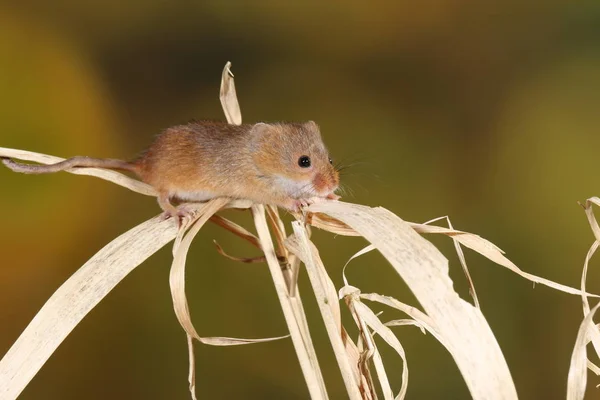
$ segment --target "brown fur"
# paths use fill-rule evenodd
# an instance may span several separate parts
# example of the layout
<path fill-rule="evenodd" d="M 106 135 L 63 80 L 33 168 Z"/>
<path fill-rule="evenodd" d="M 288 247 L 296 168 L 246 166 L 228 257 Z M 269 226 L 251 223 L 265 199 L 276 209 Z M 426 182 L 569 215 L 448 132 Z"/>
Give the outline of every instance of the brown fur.
<path fill-rule="evenodd" d="M 318 126 L 314 122 L 244 125 L 236 126 L 221 122 L 199 121 L 166 129 L 138 159 L 130 163 L 118 160 L 75 157 L 56 164 L 47 166 L 20 164 L 10 160 L 2 160 L 8 167 L 18 172 L 29 173 L 48 173 L 76 167 L 95 167 L 126 170 L 134 172 L 145 182 L 153 186 L 159 193 L 159 203 L 164 210 L 171 214 L 176 211 L 169 201 L 172 197 L 184 200 L 202 200 L 213 197 L 226 197 L 248 199 L 261 203 L 280 205 L 287 208 L 297 208 L 299 200 L 305 200 L 313 197 L 334 198 L 333 191 L 337 188 L 339 181 L 338 173 L 330 163 L 328 153 L 322 141 Z M 300 168 L 297 160 L 302 156 L 310 156 L 311 164 L 310 168 Z"/>

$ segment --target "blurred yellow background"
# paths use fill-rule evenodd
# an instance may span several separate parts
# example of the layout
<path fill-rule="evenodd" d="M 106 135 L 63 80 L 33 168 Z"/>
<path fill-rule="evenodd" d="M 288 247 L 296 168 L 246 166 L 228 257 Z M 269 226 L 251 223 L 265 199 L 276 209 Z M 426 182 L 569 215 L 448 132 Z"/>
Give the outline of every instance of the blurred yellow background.
<path fill-rule="evenodd" d="M 420 222 L 448 214 L 456 227 L 482 235 L 506 251 L 508 257 L 525 271 L 578 287 L 583 259 L 593 239 L 582 209 L 575 203 L 600 193 L 597 153 L 600 143 L 597 131 L 600 99 L 600 5 L 597 1 L 499 2 L 432 1 L 426 2 L 264 2 L 252 5 L 231 1 L 28 1 L 0 3 L 0 145 L 67 157 L 77 155 L 132 159 L 161 129 L 195 118 L 223 118 L 218 98 L 221 69 L 231 60 L 244 121 L 316 120 L 335 159 L 353 165 L 343 178 L 347 201 L 387 208 L 406 220 Z M 154 200 L 94 178 L 64 174 L 25 177 L 1 168 L 0 355 L 5 353 L 48 297 L 81 265 L 111 239 L 160 212 Z M 23 393 L 21 399 L 188 399 L 186 337 L 174 317 L 168 285 L 169 245 L 131 274 L 75 329 Z M 582 314 L 579 298 L 533 285 L 469 251 L 467 257 L 484 312 L 502 348 L 521 399 L 564 399 L 570 356 Z M 240 240 L 210 225 L 196 238 L 188 263 L 188 295 L 196 327 L 203 336 L 267 337 L 287 333 L 266 265 L 241 265 L 217 256 L 212 238 L 237 256 L 256 255 Z M 197 346 L 199 399 L 304 399 L 309 397 L 290 340 L 230 348 Z M 406 348 L 410 371 L 408 399 L 465 399 L 470 395 L 449 354 L 434 339 L 411 327 L 394 328 Z M 353 262 L 348 272 L 353 285 L 413 303 L 415 298 L 379 255 L 371 253 Z M 332 400 L 347 397 L 313 298 L 305 295 L 313 334 Z M 316 231 L 314 238 L 333 279 L 341 285 L 341 267 L 365 243 Z M 449 257 L 456 289 L 468 300 L 467 289 L 449 240 L 431 238 Z M 400 361 L 389 353 L 388 373 L 399 389 Z M 599 293 L 597 259 L 589 275 L 589 290 Z M 597 379 L 591 377 L 589 398 L 598 398 Z M 249 217 L 230 212 L 232 218 L 248 223 Z M 301 289 L 308 293 L 307 278 L 301 274 Z M 382 308 L 389 320 L 400 316 Z"/>

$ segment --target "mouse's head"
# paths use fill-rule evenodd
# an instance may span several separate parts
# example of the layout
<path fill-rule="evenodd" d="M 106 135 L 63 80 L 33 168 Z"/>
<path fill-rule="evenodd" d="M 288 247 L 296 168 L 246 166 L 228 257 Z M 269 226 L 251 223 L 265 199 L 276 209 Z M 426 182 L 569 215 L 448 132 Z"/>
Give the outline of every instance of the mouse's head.
<path fill-rule="evenodd" d="M 252 129 L 256 139 L 252 157 L 259 174 L 263 174 L 275 185 L 278 190 L 285 192 L 288 196 L 299 199 L 303 199 L 312 197 L 337 198 L 334 192 L 338 187 L 339 181 L 339 175 L 321 138 L 319 128 L 315 122 L 311 121 L 304 123 L 287 123 L 273 124 L 257 123 Z"/>

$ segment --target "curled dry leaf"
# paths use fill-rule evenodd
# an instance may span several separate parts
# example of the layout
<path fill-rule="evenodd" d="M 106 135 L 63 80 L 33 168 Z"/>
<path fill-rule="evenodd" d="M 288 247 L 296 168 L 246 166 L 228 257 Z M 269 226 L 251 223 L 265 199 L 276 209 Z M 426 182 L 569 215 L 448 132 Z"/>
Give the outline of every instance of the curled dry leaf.
<path fill-rule="evenodd" d="M 592 294 L 564 285 L 552 281 L 523 271 L 503 255 L 505 253 L 495 245 L 487 240 L 475 234 L 443 227 L 425 224 L 405 222 L 417 232 L 423 234 L 427 233 L 442 234 L 450 237 L 457 242 L 475 251 L 499 265 L 507 268 L 513 272 L 530 281 L 541 284 L 566 293 L 591 297 L 600 297 L 599 295 Z M 331 201 L 316 203 L 309 207 L 310 215 L 308 219 L 313 226 L 338 234 L 348 236 L 362 236 L 354 228 L 330 215 L 326 217 L 322 209 L 339 205 L 341 208 L 345 204 L 352 207 L 352 204 L 339 201 Z M 457 249 L 462 265 L 464 254 L 461 258 L 462 250 Z M 383 208 L 379 207 L 374 209 L 383 210 L 388 211 Z M 464 270 L 469 279 L 468 271 Z M 466 269 L 466 264 L 464 264 L 462 269 Z M 475 297 L 476 305 L 478 302 Z"/>
<path fill-rule="evenodd" d="M 204 344 L 223 346 L 239 345 L 276 340 L 287 337 L 287 335 L 275 338 L 259 339 L 215 338 L 208 338 L 200 337 L 192 323 L 185 291 L 185 270 L 187 254 L 192 241 L 201 228 L 216 212 L 220 210 L 228 203 L 228 199 L 218 198 L 209 201 L 198 208 L 193 218 L 180 228 L 178 237 L 173 246 L 173 253 L 174 257 L 170 273 L 170 286 L 176 315 L 187 336 L 189 359 L 189 388 L 192 398 L 196 399 L 195 392 L 196 381 L 195 376 L 195 361 L 193 343 L 191 339 L 195 339 Z"/>
<path fill-rule="evenodd" d="M 600 245 L 600 228 L 594 214 L 593 207 L 594 204 L 600 207 L 600 198 L 596 197 L 591 198 L 586 200 L 584 207 L 585 213 L 593 233 L 595 240 L 586 255 L 582 272 L 581 283 L 581 291 L 585 294 L 586 288 L 587 274 L 590 260 Z M 589 332 L 594 349 L 598 357 L 600 357 L 600 329 L 597 327 Z M 590 307 L 587 295 L 582 295 L 583 314 L 585 318 L 590 312 Z"/>
<path fill-rule="evenodd" d="M 600 330 L 598 326 L 593 323 L 593 317 L 599 306 L 597 305 L 591 310 L 587 295 L 582 295 L 582 302 L 584 319 L 580 327 L 572 355 L 568 378 L 567 398 L 570 400 L 583 399 L 585 393 L 587 382 L 587 368 L 598 375 L 600 373 L 600 369 L 587 358 L 587 344 L 591 341 L 597 356 L 600 356 Z M 582 271 L 581 284 L 581 292 L 586 293 L 586 287 L 587 275 L 590 261 L 600 245 L 600 228 L 594 214 L 593 205 L 600 206 L 600 198 L 596 197 L 587 199 L 583 207 L 595 239 L 586 255 Z"/>
<path fill-rule="evenodd" d="M 228 199 L 218 198 L 210 201 L 200 206 L 195 214 L 194 220 L 191 221 L 189 231 L 184 236 L 185 228 L 180 229 L 181 240 L 175 242 L 173 250 L 174 258 L 171 268 L 170 279 L 171 290 L 175 312 L 178 319 L 187 334 L 197 340 L 205 344 L 227 346 L 261 342 L 278 339 L 287 335 L 276 338 L 256 339 L 220 338 L 204 338 L 199 335 L 193 325 L 190 314 L 185 291 L 185 268 L 188 251 L 192 241 L 201 228 L 213 214 L 222 209 L 228 203 Z"/>
<path fill-rule="evenodd" d="M 467 266 L 466 260 L 458 239 L 452 236 L 453 243 L 460 263 L 469 286 L 469 292 L 473 299 L 475 307 L 479 308 L 480 306 L 478 298 L 474 284 Z M 453 230 L 453 227 L 449 217 L 447 216 L 443 217 L 443 219 L 446 219 L 449 229 Z M 422 225 L 429 225 L 426 223 Z"/>
<path fill-rule="evenodd" d="M 448 274 L 447 261 L 432 244 L 420 237 L 411 226 L 387 210 L 338 202 L 322 202 L 310 206 L 310 211 L 322 212 L 344 223 L 359 233 L 379 250 L 408 285 L 434 324 L 443 341 L 455 360 L 474 399 L 517 399 L 516 391 L 505 360 L 490 328 L 479 310 L 462 300 L 454 290 Z"/>
<path fill-rule="evenodd" d="M 263 205 L 256 205 L 251 208 L 261 245 L 266 257 L 269 268 L 281 306 L 299 362 L 312 399 L 328 399 L 327 391 L 310 335 L 303 308 L 297 289 L 295 291 L 295 296 L 290 296 L 288 285 L 278 262 L 273 243 L 269 233 Z M 353 396 L 352 400 L 359 400 L 360 397 Z"/>
<path fill-rule="evenodd" d="M 169 242 L 174 239 L 177 233 L 177 225 L 175 221 L 155 217 L 126 232 L 108 244 L 87 262 L 56 291 L 37 314 L 0 362 L 0 399 L 15 399 L 67 336 L 75 327 L 124 277 L 145 260 Z"/>
<path fill-rule="evenodd" d="M 286 242 L 287 248 L 299 258 L 305 265 L 321 314 L 341 372 L 348 395 L 351 400 L 362 400 L 356 373 L 346 353 L 346 349 L 341 332 L 341 318 L 339 304 L 334 286 L 326 272 L 314 246 L 310 241 L 302 223 L 297 221 L 292 223 L 295 235 L 290 237 Z"/>
<path fill-rule="evenodd" d="M 593 322 L 593 317 L 600 306 L 599 302 L 586 316 L 580 326 L 572 355 L 568 376 L 567 396 L 567 400 L 583 400 L 586 391 L 588 362 L 587 357 L 587 345 L 590 341 L 590 332 L 597 330 L 597 326 Z"/>
<path fill-rule="evenodd" d="M 233 78 L 233 74 L 231 71 L 231 62 L 227 62 L 223 71 L 220 90 L 220 101 L 228 122 L 233 125 L 240 125 L 242 122 L 242 118 L 239 104 L 237 97 Z"/>
<path fill-rule="evenodd" d="M 399 393 L 394 399 L 404 399 L 406 394 L 408 382 L 408 367 L 405 352 L 400 342 L 387 326 L 381 322 L 376 314 L 360 300 L 360 290 L 345 285 L 343 297 L 348 305 L 371 356 L 372 355 L 375 367 L 384 396 L 385 400 L 393 400 L 394 396 L 384 366 L 383 361 L 376 345 L 372 340 L 372 334 L 375 333 L 382 337 L 387 344 L 394 349 L 401 358 L 403 362 L 402 377 L 402 385 Z"/>

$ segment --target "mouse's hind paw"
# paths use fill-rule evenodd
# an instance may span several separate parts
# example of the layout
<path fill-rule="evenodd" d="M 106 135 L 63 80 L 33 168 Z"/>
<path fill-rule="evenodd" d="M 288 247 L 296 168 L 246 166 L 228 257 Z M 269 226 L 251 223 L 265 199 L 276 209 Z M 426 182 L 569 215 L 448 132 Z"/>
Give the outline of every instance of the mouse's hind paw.
<path fill-rule="evenodd" d="M 182 205 L 165 210 L 162 214 L 162 218 L 165 220 L 171 218 L 175 218 L 178 222 L 178 226 L 181 227 L 187 222 L 192 220 L 197 210 L 193 207 L 186 204 L 182 204 Z"/>

